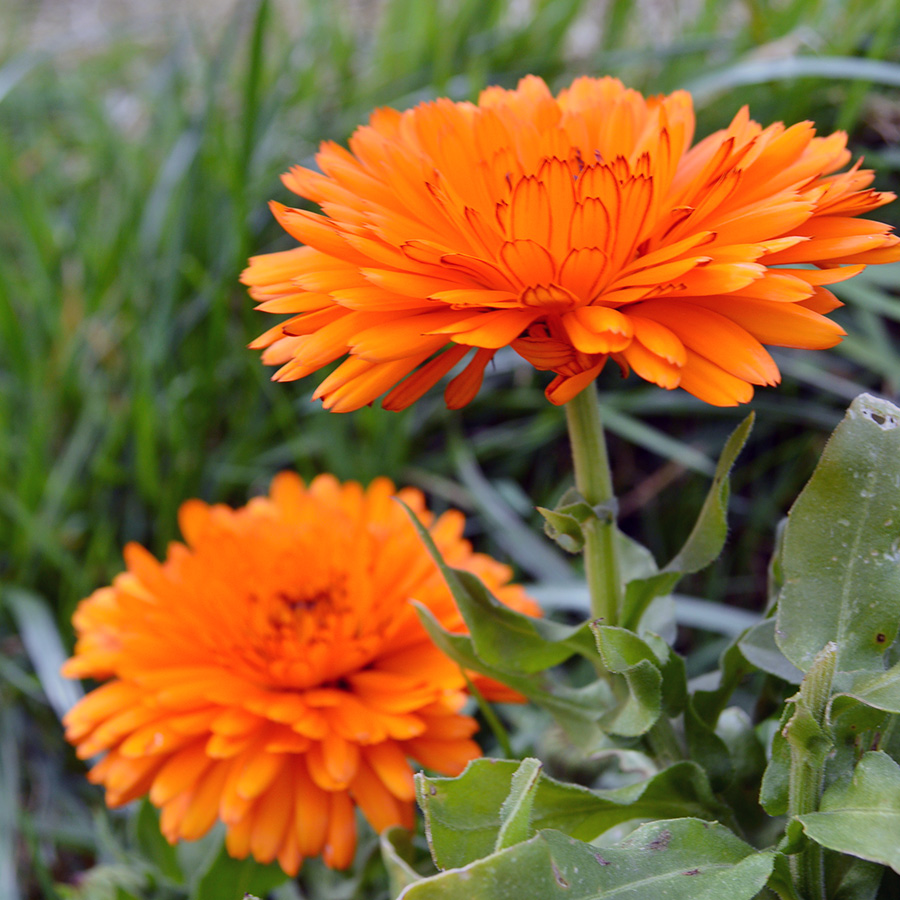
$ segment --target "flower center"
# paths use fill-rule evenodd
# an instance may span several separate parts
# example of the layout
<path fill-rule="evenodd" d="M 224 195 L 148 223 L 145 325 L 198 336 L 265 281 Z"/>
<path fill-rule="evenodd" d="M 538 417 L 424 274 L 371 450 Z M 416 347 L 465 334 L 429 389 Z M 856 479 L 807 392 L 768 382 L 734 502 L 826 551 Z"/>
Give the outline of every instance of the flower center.
<path fill-rule="evenodd" d="M 565 288 L 555 283 L 544 285 L 531 286 L 523 290 L 519 298 L 523 306 L 542 309 L 549 311 L 561 311 L 575 308 L 584 304 L 577 297 Z"/>

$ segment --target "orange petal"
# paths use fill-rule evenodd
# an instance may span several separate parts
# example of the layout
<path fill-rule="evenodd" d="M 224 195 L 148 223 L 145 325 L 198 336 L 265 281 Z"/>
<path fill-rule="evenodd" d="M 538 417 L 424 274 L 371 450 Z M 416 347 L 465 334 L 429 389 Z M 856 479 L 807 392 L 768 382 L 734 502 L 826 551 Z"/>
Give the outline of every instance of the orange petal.
<path fill-rule="evenodd" d="M 643 303 L 638 308 L 642 316 L 653 319 L 672 331 L 686 347 L 698 353 L 741 380 L 757 384 L 776 384 L 781 379 L 777 367 L 771 357 L 759 341 L 732 319 L 727 317 L 728 303 L 720 303 L 719 307 L 726 315 L 705 307 L 685 302 L 660 300 Z"/>
<path fill-rule="evenodd" d="M 573 376 L 557 376 L 545 390 L 545 395 L 549 401 L 555 405 L 562 405 L 566 403 L 592 383 L 605 365 L 606 357 L 604 356 L 598 364 Z"/>
<path fill-rule="evenodd" d="M 474 355 L 463 371 L 453 378 L 448 384 L 444 393 L 446 405 L 451 409 L 459 409 L 471 402 L 479 391 L 483 380 L 484 370 L 489 361 L 493 358 L 495 351 L 488 349 L 479 349 Z"/>
<path fill-rule="evenodd" d="M 412 801 L 415 797 L 415 785 L 412 771 L 404 753 L 398 744 L 392 741 L 387 741 L 381 743 L 365 747 L 363 752 L 366 760 L 378 777 L 392 794 L 400 800 L 405 801 Z"/>
<path fill-rule="evenodd" d="M 688 350 L 686 366 L 682 369 L 680 386 L 703 401 L 715 406 L 735 406 L 751 401 L 753 394 L 753 386 L 732 375 L 700 355 Z"/>
<path fill-rule="evenodd" d="M 380 832 L 391 826 L 401 824 L 404 817 L 400 807 L 408 804 L 403 804 L 393 795 L 370 767 L 362 760 L 350 788 L 351 794 L 374 829 Z"/>
<path fill-rule="evenodd" d="M 330 809 L 326 842 L 323 853 L 323 859 L 330 868 L 345 869 L 351 865 L 356 847 L 356 830 L 354 809 L 348 795 L 342 791 L 329 794 Z"/>

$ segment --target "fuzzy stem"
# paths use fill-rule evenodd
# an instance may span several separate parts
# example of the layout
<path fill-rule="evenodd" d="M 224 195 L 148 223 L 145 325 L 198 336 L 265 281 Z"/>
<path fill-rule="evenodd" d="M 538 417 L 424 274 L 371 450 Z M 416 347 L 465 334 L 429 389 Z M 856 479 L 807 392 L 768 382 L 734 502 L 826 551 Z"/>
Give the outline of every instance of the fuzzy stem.
<path fill-rule="evenodd" d="M 817 656 L 803 681 L 796 701 L 798 710 L 787 726 L 787 738 L 791 748 L 788 809 L 789 816 L 794 817 L 818 810 L 823 788 L 827 753 L 831 748 L 830 729 L 827 719 L 827 713 L 836 661 L 837 646 L 831 641 Z M 798 856 L 792 859 L 792 873 L 800 894 L 809 900 L 825 900 L 824 849 L 810 840 Z M 813 721 L 814 726 L 804 725 L 803 717 Z M 817 729 L 818 733 L 810 737 L 811 729 Z"/>
<path fill-rule="evenodd" d="M 617 529 L 614 515 L 611 509 L 614 495 L 596 389 L 593 382 L 565 405 L 574 466 L 576 489 L 592 507 L 608 505 L 610 509 L 609 516 L 591 518 L 583 527 L 585 537 L 584 556 L 587 581 L 590 595 L 592 616 L 607 625 L 617 625 L 621 605 L 622 589 L 617 543 Z"/>

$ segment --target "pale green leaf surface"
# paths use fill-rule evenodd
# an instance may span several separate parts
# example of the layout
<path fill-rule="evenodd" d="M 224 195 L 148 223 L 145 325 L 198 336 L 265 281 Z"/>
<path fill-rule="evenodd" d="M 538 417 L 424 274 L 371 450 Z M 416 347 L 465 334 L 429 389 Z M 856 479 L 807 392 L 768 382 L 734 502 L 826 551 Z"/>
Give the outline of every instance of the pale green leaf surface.
<path fill-rule="evenodd" d="M 883 673 L 875 674 L 868 672 L 843 672 L 836 685 L 847 695 L 853 697 L 874 708 L 900 714 L 900 662 Z"/>
<path fill-rule="evenodd" d="M 779 595 L 775 639 L 787 658 L 801 670 L 807 671 L 818 653 L 830 641 L 837 643 L 837 671 L 865 670 L 882 672 L 884 653 L 896 637 L 900 620 L 900 429 L 900 409 L 886 401 L 864 394 L 857 398 L 832 436 L 809 483 L 791 509 L 783 537 L 782 560 L 784 582 Z"/>
<path fill-rule="evenodd" d="M 540 831 L 533 839 L 485 858 L 412 885 L 402 895 L 403 900 L 435 900 L 464 897 L 468 900 L 606 900 L 638 900 L 661 897 L 671 900 L 750 900 L 763 888 L 771 872 L 775 853 L 756 851 L 719 824 L 687 818 L 650 823 L 639 828 L 617 846 L 599 849 L 553 830 Z"/>
<path fill-rule="evenodd" d="M 758 669 L 776 676 L 792 684 L 800 684 L 804 673 L 799 669 L 784 655 L 776 642 L 775 636 L 776 622 L 775 618 L 770 618 L 749 629 L 739 640 L 738 646 L 745 659 Z"/>
<path fill-rule="evenodd" d="M 837 782 L 827 789 L 822 797 L 819 810 L 798 817 L 808 837 L 827 848 L 891 867 L 900 874 L 900 765 L 883 752 L 872 751 L 863 755 L 851 778 Z"/>

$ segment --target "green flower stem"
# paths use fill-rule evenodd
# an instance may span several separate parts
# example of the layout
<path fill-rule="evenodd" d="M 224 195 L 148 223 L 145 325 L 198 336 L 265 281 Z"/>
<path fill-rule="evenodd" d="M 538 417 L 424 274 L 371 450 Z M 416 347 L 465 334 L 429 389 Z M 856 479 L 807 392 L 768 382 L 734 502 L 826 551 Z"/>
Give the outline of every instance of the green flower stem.
<path fill-rule="evenodd" d="M 586 573 L 590 596 L 592 616 L 607 625 L 617 625 L 622 597 L 622 589 L 617 544 L 617 528 L 612 507 L 614 495 L 596 389 L 593 382 L 565 405 L 569 435 L 573 458 L 576 489 L 592 507 L 607 505 L 611 508 L 608 516 L 591 518 L 583 527 L 585 537 L 584 556 Z"/>

